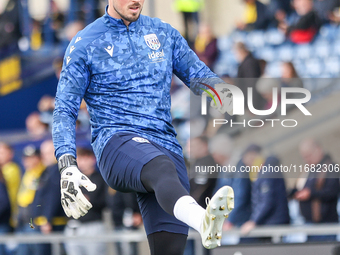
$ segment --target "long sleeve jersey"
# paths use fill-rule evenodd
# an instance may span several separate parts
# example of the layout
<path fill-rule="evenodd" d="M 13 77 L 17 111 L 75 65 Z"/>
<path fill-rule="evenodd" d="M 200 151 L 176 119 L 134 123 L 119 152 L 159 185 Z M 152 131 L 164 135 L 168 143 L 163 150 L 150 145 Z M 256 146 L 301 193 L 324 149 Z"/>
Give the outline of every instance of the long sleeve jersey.
<path fill-rule="evenodd" d="M 60 79 L 57 90 L 53 120 L 53 138 L 57 158 L 64 154 L 70 154 L 76 157 L 75 132 L 75 127 L 78 111 L 84 97 L 90 117 L 92 144 L 98 162 L 103 149 L 110 138 L 117 132 L 133 132 L 170 150 L 182 156 L 182 149 L 176 139 L 176 132 L 171 123 L 172 121 L 170 110 L 171 105 L 170 96 L 170 86 L 173 72 L 189 87 L 193 78 L 201 79 L 211 85 L 222 82 L 196 55 L 189 47 L 185 40 L 175 28 L 157 18 L 152 18 L 142 15 L 135 21 L 126 26 L 121 19 L 112 18 L 107 12 L 103 16 L 92 23 L 74 37 L 66 50 Z M 195 94 L 199 94 L 201 89 L 191 89 Z"/>

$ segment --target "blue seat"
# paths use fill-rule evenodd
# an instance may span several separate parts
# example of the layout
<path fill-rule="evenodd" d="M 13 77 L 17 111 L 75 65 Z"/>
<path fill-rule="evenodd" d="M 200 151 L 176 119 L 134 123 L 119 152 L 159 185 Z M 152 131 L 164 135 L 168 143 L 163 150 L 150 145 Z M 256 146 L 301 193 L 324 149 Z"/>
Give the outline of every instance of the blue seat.
<path fill-rule="evenodd" d="M 317 78 L 322 76 L 324 70 L 324 66 L 323 61 L 317 58 L 310 58 L 312 59 L 307 59 L 305 62 L 306 69 L 306 73 L 308 77 Z"/>
<path fill-rule="evenodd" d="M 315 57 L 325 58 L 330 56 L 331 52 L 331 45 L 329 41 L 325 40 L 320 40 L 316 42 L 312 45 L 312 50 L 314 54 Z"/>
<path fill-rule="evenodd" d="M 231 37 L 234 43 L 238 42 L 242 42 L 245 43 L 247 39 L 247 35 L 248 33 L 246 32 L 234 30 L 236 31 L 232 32 Z"/>
<path fill-rule="evenodd" d="M 246 41 L 247 46 L 253 49 L 260 48 L 265 46 L 264 33 L 263 31 L 252 31 L 247 34 Z"/>
<path fill-rule="evenodd" d="M 329 41 L 333 41 L 337 34 L 338 33 L 338 29 L 336 25 L 332 24 L 325 24 L 320 28 L 318 37 L 321 39 L 324 39 Z"/>
<path fill-rule="evenodd" d="M 297 73 L 299 77 L 304 78 L 308 77 L 306 68 L 305 63 L 305 62 L 299 59 L 293 59 L 293 61 L 292 61 Z"/>
<path fill-rule="evenodd" d="M 223 51 L 232 49 L 233 45 L 233 43 L 232 39 L 228 36 L 224 36 L 219 38 L 218 38 L 217 42 L 217 46 L 220 51 Z"/>
<path fill-rule="evenodd" d="M 299 45 L 295 46 L 295 54 L 296 58 L 303 59 L 307 59 L 311 57 L 312 55 L 312 48 L 310 44 L 301 44 L 303 45 Z"/>
<path fill-rule="evenodd" d="M 266 31 L 264 35 L 266 43 L 272 45 L 280 45 L 285 42 L 285 36 L 282 32 L 277 29 L 270 29 Z"/>
<path fill-rule="evenodd" d="M 277 61 L 273 62 L 267 63 L 267 65 L 265 69 L 265 75 L 271 78 L 277 78 L 281 77 L 281 62 Z"/>
<path fill-rule="evenodd" d="M 277 59 L 276 53 L 272 47 L 266 46 L 268 47 L 265 47 L 261 48 L 256 51 L 256 56 L 258 56 L 258 58 L 263 59 L 268 62 L 271 62 Z"/>
<path fill-rule="evenodd" d="M 340 56 L 340 38 L 339 38 L 333 42 L 332 51 L 333 55 L 335 55 Z"/>
<path fill-rule="evenodd" d="M 325 74 L 326 73 L 330 75 L 330 77 L 336 77 L 340 76 L 340 58 L 338 56 L 335 56 L 324 59 Z"/>
<path fill-rule="evenodd" d="M 288 45 L 283 45 L 277 48 L 276 52 L 277 52 L 278 59 L 282 60 L 280 61 L 288 62 L 292 61 L 294 58 L 294 49 L 291 44 L 286 44 Z"/>

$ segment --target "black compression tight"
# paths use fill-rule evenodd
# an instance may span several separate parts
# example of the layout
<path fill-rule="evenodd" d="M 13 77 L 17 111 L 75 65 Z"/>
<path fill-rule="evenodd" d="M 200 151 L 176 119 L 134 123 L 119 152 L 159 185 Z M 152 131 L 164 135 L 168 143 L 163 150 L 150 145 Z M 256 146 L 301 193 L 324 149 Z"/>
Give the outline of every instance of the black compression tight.
<path fill-rule="evenodd" d="M 166 232 L 162 231 L 163 232 L 158 232 L 148 235 L 148 241 L 151 255 L 183 255 L 186 243 L 187 237 L 187 235 L 175 233 Z"/>
<path fill-rule="evenodd" d="M 169 157 L 163 155 L 157 157 L 153 159 L 144 166 L 141 172 L 141 180 L 144 186 L 148 192 L 154 192 L 157 200 L 162 209 L 171 215 L 173 215 L 174 206 L 178 199 L 183 196 L 189 195 L 188 191 L 184 188 L 179 179 L 176 168 L 174 164 Z"/>

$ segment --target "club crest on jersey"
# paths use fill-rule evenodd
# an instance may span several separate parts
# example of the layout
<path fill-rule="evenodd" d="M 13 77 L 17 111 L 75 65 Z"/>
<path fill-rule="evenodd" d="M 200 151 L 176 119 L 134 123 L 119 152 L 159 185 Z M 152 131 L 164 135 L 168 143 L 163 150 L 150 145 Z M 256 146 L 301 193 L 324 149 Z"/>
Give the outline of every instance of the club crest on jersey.
<path fill-rule="evenodd" d="M 139 137 L 135 137 L 131 139 L 133 140 L 140 143 L 148 143 L 150 142 L 146 139 Z"/>
<path fill-rule="evenodd" d="M 156 35 L 157 34 L 148 34 L 150 35 L 145 35 L 144 38 L 147 45 L 147 46 L 153 50 L 157 50 L 159 49 L 161 45 Z"/>

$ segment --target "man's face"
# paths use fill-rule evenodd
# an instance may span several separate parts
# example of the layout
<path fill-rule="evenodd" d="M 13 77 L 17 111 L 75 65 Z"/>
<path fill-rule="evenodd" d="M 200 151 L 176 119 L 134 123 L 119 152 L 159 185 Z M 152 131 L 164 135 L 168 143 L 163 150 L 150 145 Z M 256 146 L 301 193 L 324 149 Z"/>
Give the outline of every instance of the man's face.
<path fill-rule="evenodd" d="M 133 22 L 137 20 L 139 17 L 143 7 L 144 1 L 145 0 L 111 0 L 109 1 L 110 5 L 109 8 L 113 8 L 113 10 L 114 18 L 120 18 L 124 20 L 129 22 Z"/>
<path fill-rule="evenodd" d="M 96 160 L 94 155 L 82 155 L 78 154 L 77 159 L 78 166 L 82 173 L 88 176 L 90 176 L 95 170 Z"/>
<path fill-rule="evenodd" d="M 23 165 L 26 171 L 28 170 L 28 171 L 38 166 L 41 162 L 41 160 L 39 156 L 26 156 L 28 157 L 23 157 Z"/>
<path fill-rule="evenodd" d="M 301 146 L 300 149 L 300 154 L 305 162 L 308 164 L 316 164 L 320 163 L 323 157 L 323 152 L 319 147 L 313 146 L 308 147 L 306 146 Z"/>
<path fill-rule="evenodd" d="M 293 3 L 293 5 L 297 13 L 301 16 L 305 15 L 311 11 L 313 10 L 313 1 L 311 0 L 294 0 Z"/>
<path fill-rule="evenodd" d="M 13 154 L 11 150 L 6 147 L 6 145 L 0 144 L 0 166 L 1 166 L 11 161 L 13 157 Z"/>

